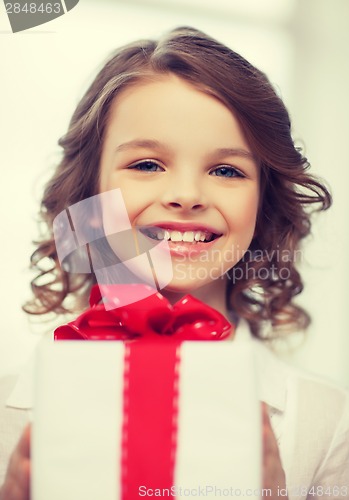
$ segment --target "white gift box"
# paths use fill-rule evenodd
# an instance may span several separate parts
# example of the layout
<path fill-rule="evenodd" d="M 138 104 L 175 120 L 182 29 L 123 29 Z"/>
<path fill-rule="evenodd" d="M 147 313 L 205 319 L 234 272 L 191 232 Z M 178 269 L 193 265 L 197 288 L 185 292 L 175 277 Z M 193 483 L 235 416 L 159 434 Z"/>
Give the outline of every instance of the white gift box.
<path fill-rule="evenodd" d="M 230 341 L 185 341 L 177 349 L 176 381 L 176 421 L 173 452 L 173 483 L 170 491 L 155 491 L 156 485 L 138 484 L 138 496 L 130 496 L 123 485 L 123 469 L 125 462 L 125 402 L 126 344 L 119 342 L 60 341 L 53 343 L 44 343 L 39 347 L 36 364 L 32 444 L 32 500 L 129 500 L 150 496 L 185 498 L 189 496 L 252 496 L 257 499 L 261 480 L 261 412 L 257 394 L 251 341 L 238 342 Z M 155 393 L 156 401 L 151 401 L 152 391 L 148 389 L 150 407 L 160 408 L 162 397 Z M 150 446 L 148 456 L 151 461 L 153 451 Z M 142 415 L 135 415 L 139 418 L 142 426 Z"/>

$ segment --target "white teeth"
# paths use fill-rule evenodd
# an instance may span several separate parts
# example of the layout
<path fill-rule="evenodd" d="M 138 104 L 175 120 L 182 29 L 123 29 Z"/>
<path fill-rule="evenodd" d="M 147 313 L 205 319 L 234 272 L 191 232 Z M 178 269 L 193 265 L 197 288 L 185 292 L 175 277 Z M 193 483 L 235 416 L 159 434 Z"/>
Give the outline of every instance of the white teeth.
<path fill-rule="evenodd" d="M 171 231 L 170 234 L 171 241 L 176 242 L 183 241 L 183 234 L 178 231 Z"/>
<path fill-rule="evenodd" d="M 193 242 L 194 240 L 194 232 L 192 231 L 186 231 L 185 233 L 184 231 L 183 237 L 183 241 L 188 242 Z"/>
<path fill-rule="evenodd" d="M 169 239 L 174 242 L 181 242 L 179 241 L 189 242 L 193 243 L 194 241 L 199 242 L 199 241 L 204 242 L 206 238 L 209 239 L 210 235 L 200 231 L 195 232 L 193 231 L 186 231 L 182 233 L 183 232 L 177 231 L 170 231 L 169 234 Z M 166 232 L 165 230 L 165 234 L 166 236 Z"/>
<path fill-rule="evenodd" d="M 150 232 L 149 236 L 153 237 L 154 239 L 161 240 L 170 240 L 174 242 L 180 242 L 180 241 L 192 243 L 195 242 L 203 242 L 206 240 L 210 240 L 212 233 L 208 233 L 201 231 L 186 231 L 182 232 L 174 230 L 169 230 L 158 228 L 154 228 L 154 230 Z"/>

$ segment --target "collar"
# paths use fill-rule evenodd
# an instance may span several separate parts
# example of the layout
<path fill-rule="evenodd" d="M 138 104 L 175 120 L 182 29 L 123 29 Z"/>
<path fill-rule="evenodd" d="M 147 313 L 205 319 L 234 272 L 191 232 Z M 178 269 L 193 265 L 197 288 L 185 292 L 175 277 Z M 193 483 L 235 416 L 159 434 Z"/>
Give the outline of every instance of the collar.
<path fill-rule="evenodd" d="M 18 375 L 17 381 L 11 393 L 6 402 L 6 406 L 8 407 L 25 410 L 30 410 L 33 406 L 33 389 L 35 377 L 35 368 L 36 350 L 38 346 L 45 342 L 52 342 L 53 340 L 52 334 L 49 332 L 42 337 L 39 341 L 33 352 L 28 359 L 26 363 L 22 368 Z"/>
<path fill-rule="evenodd" d="M 285 410 L 287 386 L 287 381 L 291 371 L 289 367 L 283 362 L 277 358 L 275 354 L 261 341 L 252 337 L 248 324 L 245 320 L 240 320 L 237 327 L 233 342 L 251 342 L 255 359 L 258 392 L 260 400 L 264 402 L 270 407 L 282 412 Z M 35 376 L 35 351 L 31 356 L 19 375 L 15 387 L 6 402 L 6 406 L 13 408 L 27 410 L 31 409 L 33 405 L 33 383 Z M 53 342 L 52 334 L 47 334 L 38 342 Z"/>

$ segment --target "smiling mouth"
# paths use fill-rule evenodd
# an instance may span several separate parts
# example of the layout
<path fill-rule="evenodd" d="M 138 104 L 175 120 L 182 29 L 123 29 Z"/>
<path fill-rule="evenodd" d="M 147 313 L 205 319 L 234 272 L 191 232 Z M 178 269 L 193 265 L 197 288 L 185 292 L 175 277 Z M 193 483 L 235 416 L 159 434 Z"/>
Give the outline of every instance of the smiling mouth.
<path fill-rule="evenodd" d="M 180 231 L 176 230 L 164 229 L 157 227 L 146 227 L 140 228 L 140 232 L 146 236 L 154 240 L 165 240 L 171 242 L 179 242 L 195 244 L 200 243 L 208 243 L 220 237 L 222 235 L 206 231 Z"/>

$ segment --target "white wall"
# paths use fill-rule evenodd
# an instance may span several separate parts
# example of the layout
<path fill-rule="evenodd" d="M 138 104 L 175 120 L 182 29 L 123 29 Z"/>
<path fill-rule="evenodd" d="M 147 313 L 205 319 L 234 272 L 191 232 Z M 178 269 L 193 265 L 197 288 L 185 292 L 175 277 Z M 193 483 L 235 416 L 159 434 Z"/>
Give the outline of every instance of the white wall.
<path fill-rule="evenodd" d="M 346 199 L 344 191 L 345 179 L 345 132 L 347 125 L 344 119 L 345 85 L 326 73 L 340 73 L 343 61 L 318 54 L 318 47 L 306 33 L 315 31 L 322 44 L 321 33 L 326 31 L 326 38 L 339 55 L 344 49 L 334 36 L 346 30 L 337 27 L 347 6 L 346 1 L 307 0 L 307 12 L 297 12 L 297 1 L 268 0 L 260 12 L 242 7 L 249 2 L 238 1 L 229 2 L 228 12 L 222 0 L 216 12 L 206 6 L 188 8 L 189 2 L 181 7 L 147 7 L 144 0 L 140 4 L 81 0 L 77 7 L 61 18 L 23 33 L 11 34 L 5 12 L 0 4 L 0 37 L 1 71 L 0 87 L 2 99 L 0 119 L 1 141 L 0 156 L 2 232 L 0 255 L 2 282 L 2 323 L 0 333 L 0 374 L 13 370 L 26 358 L 38 338 L 19 306 L 29 294 L 27 264 L 31 248 L 29 242 L 37 236 L 35 217 L 43 183 L 48 177 L 57 159 L 57 139 L 65 132 L 69 118 L 79 97 L 103 59 L 118 45 L 137 38 L 157 36 L 168 29 L 183 24 L 196 26 L 228 44 L 266 72 L 280 90 L 295 119 L 295 131 L 306 140 L 308 152 L 318 172 L 329 178 L 337 198 L 337 206 L 317 230 L 320 234 L 320 243 L 314 244 L 308 254 L 313 267 L 306 269 L 307 290 L 303 300 L 317 319 L 309 334 L 310 344 L 295 357 L 295 361 L 345 383 L 349 381 L 344 351 L 348 346 L 344 327 L 345 295 L 343 274 L 348 270 L 343 264 L 345 239 L 344 235 Z M 336 113 L 336 102 L 327 94 L 329 86 L 343 102 Z M 308 25 L 315 15 L 326 29 Z M 321 301 L 323 295 L 327 296 L 326 309 Z M 331 283 L 330 291 L 323 285 Z M 331 258 L 335 249 L 336 259 Z"/>
<path fill-rule="evenodd" d="M 306 287 L 302 300 L 303 304 L 308 307 L 314 318 L 303 349 L 296 353 L 295 358 L 300 364 L 349 385 L 349 341 L 347 321 L 348 317 L 348 295 L 346 287 L 349 271 L 347 252 L 349 241 L 349 225 L 347 221 L 349 210 L 348 190 L 349 186 L 349 100 L 348 96 L 349 82 L 349 3 L 345 0 L 309 0 L 305 2 L 300 0 L 295 11 L 291 34 L 293 35 L 295 55 L 291 111 L 295 125 L 295 135 L 304 139 L 307 153 L 315 172 L 327 180 L 333 193 L 334 203 L 330 211 L 320 218 L 314 229 L 314 238 L 310 242 L 305 254 L 304 271 Z"/>

